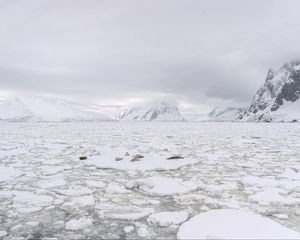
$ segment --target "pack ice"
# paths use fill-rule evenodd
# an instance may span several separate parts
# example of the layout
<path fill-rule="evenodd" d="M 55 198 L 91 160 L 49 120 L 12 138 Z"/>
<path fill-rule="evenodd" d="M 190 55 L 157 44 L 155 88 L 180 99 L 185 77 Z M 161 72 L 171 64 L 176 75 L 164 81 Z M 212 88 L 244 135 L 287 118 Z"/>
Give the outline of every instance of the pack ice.
<path fill-rule="evenodd" d="M 299 239 L 300 225 L 300 167 L 299 138 L 300 126 L 291 123 L 279 124 L 261 124 L 220 122 L 198 123 L 175 122 L 171 123 L 153 122 L 144 123 L 112 122 L 1 122 L 0 130 L 0 238 L 5 240 L 12 239 L 196 239 L 250 239 L 254 238 L 283 239 Z"/>

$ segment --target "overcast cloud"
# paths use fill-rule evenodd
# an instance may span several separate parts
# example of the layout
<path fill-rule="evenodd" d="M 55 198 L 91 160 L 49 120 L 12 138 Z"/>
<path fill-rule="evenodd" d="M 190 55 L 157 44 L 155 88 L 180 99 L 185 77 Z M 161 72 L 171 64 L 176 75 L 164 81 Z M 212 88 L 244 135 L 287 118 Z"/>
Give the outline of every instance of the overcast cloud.
<path fill-rule="evenodd" d="M 269 67 L 279 68 L 284 62 L 300 58 L 300 0 L 206 0 L 105 0 L 0 0 L 0 94 L 5 95 L 9 93 L 43 93 L 63 95 L 102 106 L 117 107 L 133 99 L 154 98 L 167 95 L 177 99 L 188 114 L 189 109 L 206 110 L 215 105 L 225 106 L 229 104 L 239 106 L 248 104 L 259 86 L 263 83 Z"/>

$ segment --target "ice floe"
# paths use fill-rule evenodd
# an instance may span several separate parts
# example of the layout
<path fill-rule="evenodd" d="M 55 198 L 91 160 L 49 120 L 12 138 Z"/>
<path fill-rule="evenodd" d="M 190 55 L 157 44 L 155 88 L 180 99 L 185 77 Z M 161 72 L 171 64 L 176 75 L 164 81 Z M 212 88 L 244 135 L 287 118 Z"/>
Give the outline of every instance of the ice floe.
<path fill-rule="evenodd" d="M 161 196 L 170 195 L 182 194 L 194 191 L 198 188 L 196 184 L 190 181 L 183 181 L 182 179 L 176 178 L 163 177 L 159 176 L 155 176 L 153 177 L 146 178 L 144 179 L 140 179 L 136 181 L 137 184 L 139 189 L 148 194 L 153 195 Z"/>
<path fill-rule="evenodd" d="M 118 207 L 120 208 L 115 208 L 110 214 L 108 217 L 110 218 L 122 220 L 128 220 L 135 221 L 143 218 L 149 215 L 154 212 L 154 210 L 150 208 L 146 208 L 128 207 L 122 207 L 124 208 Z"/>
<path fill-rule="evenodd" d="M 52 177 L 48 178 L 41 180 L 38 184 L 40 188 L 53 188 L 65 185 L 66 183 L 66 181 L 65 180 L 60 178 L 55 178 Z"/>
<path fill-rule="evenodd" d="M 106 184 L 102 181 L 88 180 L 86 181 L 85 181 L 87 185 L 95 188 L 99 188 L 101 189 L 106 187 Z"/>
<path fill-rule="evenodd" d="M 266 178 L 263 178 L 255 176 L 246 176 L 248 177 L 244 177 L 241 181 L 245 186 L 250 187 L 248 186 L 263 187 L 276 187 L 282 185 L 282 183 L 278 180 Z"/>
<path fill-rule="evenodd" d="M 85 196 L 76 197 L 71 200 L 72 201 L 66 202 L 64 203 L 61 208 L 64 209 L 81 208 L 93 205 L 95 204 L 94 197 L 89 195 L 83 195 Z"/>
<path fill-rule="evenodd" d="M 72 186 L 67 189 L 55 189 L 56 192 L 62 195 L 71 196 L 79 196 L 92 194 L 92 190 L 88 188 L 79 186 Z"/>
<path fill-rule="evenodd" d="M 92 219 L 86 218 L 82 218 L 78 219 L 72 219 L 67 222 L 66 223 L 66 230 L 70 230 L 75 231 L 85 229 L 87 227 L 88 227 L 93 224 L 93 223 Z"/>
<path fill-rule="evenodd" d="M 132 232 L 133 230 L 134 232 L 134 227 L 132 226 L 127 226 L 123 228 L 124 232 L 127 233 L 127 234 Z"/>
<path fill-rule="evenodd" d="M 177 235 L 178 239 L 300 239 L 300 234 L 283 226 L 272 220 L 253 213 L 236 210 L 224 209 L 219 210 L 213 210 L 197 215 L 181 225 Z"/>
<path fill-rule="evenodd" d="M 121 148 L 110 148 L 102 150 L 101 155 L 88 158 L 88 160 L 84 161 L 84 164 L 95 166 L 99 168 L 106 169 L 132 170 L 139 170 L 143 171 L 148 170 L 163 170 L 178 169 L 182 167 L 182 166 L 194 164 L 200 161 L 200 159 L 187 157 L 188 158 L 168 160 L 170 154 L 163 152 L 159 154 L 152 152 L 148 153 L 143 153 L 142 158 L 137 158 L 137 160 L 134 160 L 136 154 L 129 154 L 127 157 L 128 150 Z"/>
<path fill-rule="evenodd" d="M 290 169 L 286 169 L 283 173 L 278 176 L 281 178 L 285 178 L 295 180 L 300 180 L 300 170 L 298 171 L 297 171 L 294 169 L 288 168 Z"/>
<path fill-rule="evenodd" d="M 285 192 L 283 190 L 274 188 L 270 188 L 250 196 L 249 197 L 249 201 L 257 202 L 258 203 L 262 205 L 279 204 L 291 205 L 300 203 L 300 199 L 294 198 L 288 195 L 283 195 Z"/>
<path fill-rule="evenodd" d="M 130 193 L 131 191 L 126 189 L 125 187 L 115 182 L 108 184 L 106 188 L 105 187 L 105 192 L 109 194 L 119 194 Z"/>
<path fill-rule="evenodd" d="M 0 237 L 3 237 L 7 235 L 7 232 L 5 231 L 0 231 Z"/>
<path fill-rule="evenodd" d="M 42 207 L 51 205 L 51 204 L 53 201 L 53 197 L 52 197 L 48 195 L 41 195 L 35 194 L 31 192 L 25 191 L 18 191 L 14 192 L 14 196 L 15 195 L 13 199 L 14 205 L 16 207 L 21 205 L 36 207 Z"/>
<path fill-rule="evenodd" d="M 180 211 L 178 212 L 161 212 L 152 214 L 148 217 L 147 221 L 152 224 L 155 224 L 161 227 L 166 227 L 174 224 L 175 225 L 181 224 L 183 222 L 187 220 L 188 216 L 188 212 L 184 211 Z"/>
<path fill-rule="evenodd" d="M 11 167 L 0 166 L 0 182 L 3 182 L 11 180 L 23 174 L 22 173 L 22 172 Z"/>
<path fill-rule="evenodd" d="M 138 228 L 137 231 L 137 235 L 142 238 L 150 238 L 150 234 L 148 228 L 146 226 L 142 226 Z"/>

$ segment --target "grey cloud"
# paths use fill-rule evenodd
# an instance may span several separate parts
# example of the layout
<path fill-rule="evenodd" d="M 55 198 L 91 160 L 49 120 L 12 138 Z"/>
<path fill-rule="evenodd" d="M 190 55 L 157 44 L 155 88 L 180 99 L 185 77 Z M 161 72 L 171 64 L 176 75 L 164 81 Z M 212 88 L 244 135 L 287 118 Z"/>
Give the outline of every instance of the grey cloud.
<path fill-rule="evenodd" d="M 278 67 L 284 62 L 300 57 L 300 36 L 299 32 L 300 12 L 300 2 L 296 0 L 251 0 L 247 1 L 231 0 L 224 1 L 218 0 L 206 1 L 160 0 L 148 1 L 130 0 L 126 1 L 70 0 L 61 1 L 57 0 L 8 0 L 0 2 L 0 88 L 43 93 L 53 93 L 97 99 L 104 102 L 109 99 L 111 103 L 133 98 L 151 97 L 157 94 L 168 94 L 188 99 L 192 102 L 202 104 L 210 104 L 215 99 L 245 103 L 249 102 L 259 85 L 263 83 L 268 68 L 272 66 Z"/>

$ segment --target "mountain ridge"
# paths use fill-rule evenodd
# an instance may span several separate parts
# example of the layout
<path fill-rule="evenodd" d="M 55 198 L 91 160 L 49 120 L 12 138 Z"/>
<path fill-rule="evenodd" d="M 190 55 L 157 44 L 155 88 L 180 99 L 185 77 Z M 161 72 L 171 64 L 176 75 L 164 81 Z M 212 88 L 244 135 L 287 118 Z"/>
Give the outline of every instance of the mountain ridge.
<path fill-rule="evenodd" d="M 122 111 L 117 118 L 121 121 L 133 121 L 150 122 L 154 121 L 163 122 L 181 122 L 186 121 L 182 116 L 177 106 L 178 105 L 171 101 L 161 100 L 156 100 L 152 101 L 146 101 L 129 105 L 129 106 Z"/>
<path fill-rule="evenodd" d="M 19 122 L 53 122 L 58 122 L 99 121 L 112 121 L 112 119 L 102 114 L 97 113 L 81 109 L 77 104 L 68 102 L 62 99 L 49 97 L 39 96 L 20 96 L 12 98 L 3 101 L 0 105 L 0 121 Z"/>
<path fill-rule="evenodd" d="M 269 68 L 265 82 L 257 91 L 249 107 L 245 113 L 241 114 L 238 118 L 239 121 L 262 122 L 291 122 L 300 121 L 300 61 L 293 61 L 284 64 L 278 71 Z"/>
<path fill-rule="evenodd" d="M 245 108 L 229 107 L 224 108 L 216 107 L 206 116 L 208 117 L 204 120 L 206 121 L 213 122 L 232 122 L 236 120 L 239 115 L 243 113 L 243 112 L 247 110 Z"/>

